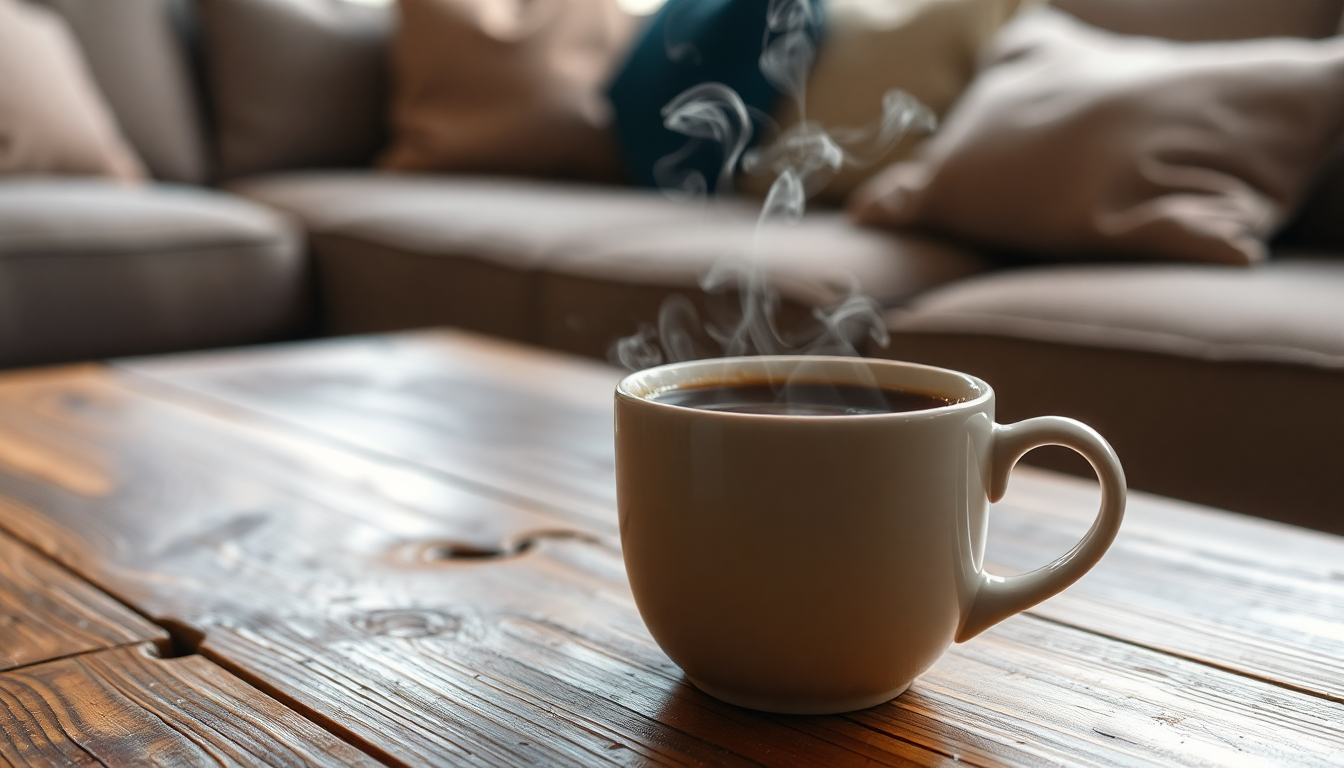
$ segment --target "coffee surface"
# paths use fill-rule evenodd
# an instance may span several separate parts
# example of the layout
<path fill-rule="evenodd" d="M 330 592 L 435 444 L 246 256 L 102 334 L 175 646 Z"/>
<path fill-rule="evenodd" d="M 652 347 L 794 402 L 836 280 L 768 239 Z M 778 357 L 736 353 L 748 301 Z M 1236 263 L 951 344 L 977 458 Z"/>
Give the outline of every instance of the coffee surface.
<path fill-rule="evenodd" d="M 923 410 L 947 406 L 954 402 L 940 396 L 915 391 L 856 385 L 806 382 L 779 384 L 762 382 L 724 386 L 715 385 L 680 388 L 660 393 L 652 398 L 656 402 L 705 410 L 772 415 L 823 416 L 882 414 Z"/>

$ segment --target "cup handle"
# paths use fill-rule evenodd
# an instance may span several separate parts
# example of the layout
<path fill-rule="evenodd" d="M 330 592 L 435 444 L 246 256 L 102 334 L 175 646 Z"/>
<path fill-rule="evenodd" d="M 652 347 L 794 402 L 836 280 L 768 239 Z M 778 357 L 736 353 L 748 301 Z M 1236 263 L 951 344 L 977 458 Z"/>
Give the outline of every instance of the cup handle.
<path fill-rule="evenodd" d="M 1048 415 L 1004 426 L 995 424 L 992 431 L 989 500 L 996 503 L 1005 495 L 1010 472 L 1022 456 L 1032 449 L 1047 445 L 1060 445 L 1073 449 L 1087 459 L 1098 476 L 1102 491 L 1100 510 L 1091 528 L 1072 549 L 1048 565 L 1018 576 L 1001 577 L 978 571 L 976 592 L 969 609 L 965 612 L 955 637 L 957 643 L 969 640 L 986 629 L 1059 593 L 1077 581 L 1098 562 L 1113 542 L 1119 530 L 1126 503 L 1126 484 L 1122 467 L 1113 449 L 1094 429 L 1076 420 Z"/>

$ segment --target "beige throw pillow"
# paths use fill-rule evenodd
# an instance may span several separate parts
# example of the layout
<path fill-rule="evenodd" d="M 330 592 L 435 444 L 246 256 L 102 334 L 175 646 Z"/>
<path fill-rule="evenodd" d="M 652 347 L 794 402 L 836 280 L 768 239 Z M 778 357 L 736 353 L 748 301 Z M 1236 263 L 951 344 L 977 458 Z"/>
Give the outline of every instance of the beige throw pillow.
<path fill-rule="evenodd" d="M 974 77 L 980 50 L 1018 7 L 1020 0 L 831 0 L 827 5 L 827 29 L 804 93 L 807 118 L 828 129 L 859 128 L 873 125 L 881 118 L 883 97 L 889 90 L 903 89 L 942 117 Z M 913 133 L 878 155 L 864 159 L 866 164 L 844 167 L 816 196 L 817 200 L 842 204 L 854 188 L 884 166 L 907 156 L 925 135 Z M 774 179 L 764 175 L 743 175 L 738 189 L 764 197 Z M 775 116 L 784 130 L 798 123 L 798 110 L 794 100 L 782 96 Z"/>
<path fill-rule="evenodd" d="M 949 115 L 941 130 L 911 161 L 895 164 L 854 193 L 850 207 L 856 219 L 866 224 L 921 227 L 1031 254 L 1067 258 L 1139 257 L 1248 265 L 1266 258 L 1264 240 L 1286 220 L 1344 130 L 1344 40 L 1276 40 L 1191 44 L 1113 35 L 1087 26 L 1056 10 L 1027 12 L 1005 28 L 987 53 L 987 67 Z"/>
<path fill-rule="evenodd" d="M 17 0 L 0 0 L 0 174 L 64 174 L 108 176 L 128 180 L 143 179 L 143 167 L 121 136 L 109 108 L 91 79 L 77 46 L 63 22 L 49 10 Z"/>
<path fill-rule="evenodd" d="M 172 182 L 202 184 L 210 182 L 210 150 L 199 92 L 181 28 L 184 0 L 42 0 L 62 17 L 80 46 L 86 65 L 127 141 L 154 178 Z"/>
<path fill-rule="evenodd" d="M 612 178 L 619 174 L 619 162 L 609 128 L 611 110 L 604 93 L 606 81 L 633 34 L 633 19 L 618 8 L 614 0 L 400 0 L 402 20 L 393 45 L 393 144 L 380 163 L 386 169 L 402 171 L 451 171 Z"/>

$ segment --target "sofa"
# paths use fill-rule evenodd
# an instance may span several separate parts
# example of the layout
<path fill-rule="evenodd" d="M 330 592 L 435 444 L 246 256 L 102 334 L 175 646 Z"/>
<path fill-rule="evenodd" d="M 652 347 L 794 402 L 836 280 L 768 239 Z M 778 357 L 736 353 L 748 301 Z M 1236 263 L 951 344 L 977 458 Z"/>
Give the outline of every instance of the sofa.
<path fill-rule="evenodd" d="M 712 265 L 750 251 L 761 201 L 745 197 L 687 204 L 635 187 L 499 176 L 383 173 L 371 166 L 385 140 L 386 45 L 395 21 L 391 7 L 330 0 L 295 0 L 304 11 L 265 18 L 281 0 L 236 0 L 291 43 L 272 72 L 265 57 L 210 41 L 211 3 L 186 0 L 43 0 L 65 17 L 122 129 L 155 179 L 137 187 L 90 179 L 0 177 L 0 368 L 448 325 L 606 360 L 615 340 L 655 322 L 668 296 L 681 295 L 706 314 L 724 297 L 704 290 L 700 279 Z M 1273 259 L 1255 268 L 1146 263 L 1044 264 L 935 236 L 858 227 L 840 210 L 816 209 L 795 227 L 767 229 L 768 279 L 781 298 L 777 315 L 786 327 L 858 290 L 881 304 L 889 339 L 854 338 L 863 353 L 956 368 L 984 378 L 998 391 L 1000 422 L 1053 412 L 1087 421 L 1114 443 L 1133 488 L 1344 535 L 1344 188 L 1344 172 L 1326 169 L 1309 203 L 1273 245 Z M 1042 449 L 1026 461 L 1078 474 L 1091 471 L 1063 449 Z M 288 111 L 277 99 L 296 77 L 305 99 Z"/>

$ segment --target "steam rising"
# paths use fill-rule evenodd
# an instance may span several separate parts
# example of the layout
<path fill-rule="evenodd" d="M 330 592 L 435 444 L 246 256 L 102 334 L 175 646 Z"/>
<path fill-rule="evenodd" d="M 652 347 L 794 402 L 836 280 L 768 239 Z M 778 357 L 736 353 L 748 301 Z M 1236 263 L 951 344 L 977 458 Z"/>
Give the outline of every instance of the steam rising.
<path fill-rule="evenodd" d="M 933 131 L 937 120 L 931 111 L 903 90 L 892 90 L 884 94 L 881 119 L 873 126 L 829 130 L 805 117 L 806 83 L 817 51 L 808 30 L 822 23 L 814 0 L 770 0 L 759 66 L 767 81 L 797 104 L 799 121 L 783 133 L 770 117 L 748 107 L 736 92 L 724 83 L 702 83 L 684 91 L 661 110 L 665 127 L 690 139 L 683 148 L 659 160 L 653 171 L 663 191 L 679 201 L 705 197 L 710 184 L 701 172 L 680 166 L 706 142 L 714 142 L 723 148 L 723 160 L 715 191 L 731 191 L 734 174 L 740 164 L 745 173 L 775 175 L 761 211 L 749 260 L 718 262 L 698 283 L 710 299 L 710 320 L 702 322 L 693 303 L 683 295 L 670 296 L 660 309 L 657 327 L 644 323 L 636 334 L 616 341 L 609 354 L 612 360 L 634 371 L 664 363 L 722 355 L 783 354 L 858 355 L 853 342 L 866 334 L 885 347 L 888 339 L 878 303 L 852 287 L 849 296 L 834 306 L 814 310 L 815 327 L 801 332 L 783 333 L 776 323 L 781 298 L 767 281 L 762 260 L 762 232 L 771 227 L 799 223 L 808 200 L 844 167 L 871 165 L 909 131 Z M 747 150 L 759 124 L 775 137 L 764 146 Z M 675 60 L 687 54 L 668 40 L 668 56 Z M 719 346 L 715 351 L 696 339 L 701 336 Z"/>
<path fill-rule="evenodd" d="M 725 157 L 716 188 L 726 192 L 732 189 L 733 172 L 752 138 L 753 132 L 750 114 L 746 105 L 734 90 L 723 83 L 702 83 L 685 91 L 666 105 L 661 112 L 668 129 L 692 138 L 681 150 L 662 158 L 655 164 L 654 175 L 660 187 L 680 198 L 699 197 L 707 194 L 708 183 L 699 170 L 679 171 L 678 165 L 697 150 L 703 140 L 711 140 L 723 147 Z"/>

